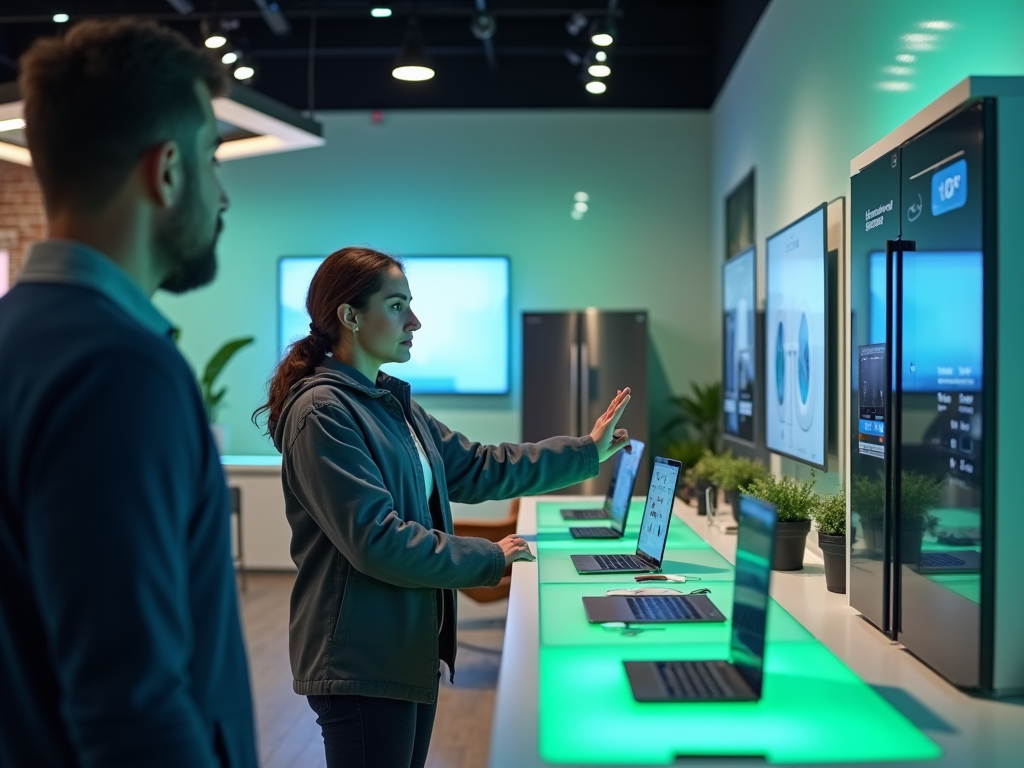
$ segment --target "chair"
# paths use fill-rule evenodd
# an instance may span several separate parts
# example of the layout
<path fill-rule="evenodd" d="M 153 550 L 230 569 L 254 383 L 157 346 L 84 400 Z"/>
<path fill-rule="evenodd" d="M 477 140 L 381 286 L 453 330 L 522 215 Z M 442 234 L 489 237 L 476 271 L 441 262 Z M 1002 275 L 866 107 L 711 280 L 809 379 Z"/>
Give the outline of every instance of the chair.
<path fill-rule="evenodd" d="M 247 571 L 244 564 L 241 504 L 241 491 L 239 487 L 229 486 L 230 498 L 230 511 L 235 533 L 234 537 L 237 544 L 236 550 L 233 554 L 233 563 L 241 578 L 241 591 L 247 591 Z"/>
<path fill-rule="evenodd" d="M 511 504 L 508 516 L 498 520 L 454 520 L 454 535 L 459 536 L 484 538 L 496 542 L 516 532 L 520 500 L 515 498 Z M 486 603 L 508 598 L 510 593 L 511 573 L 511 566 L 507 566 L 501 581 L 495 587 L 477 587 L 458 590 L 478 603 Z"/>

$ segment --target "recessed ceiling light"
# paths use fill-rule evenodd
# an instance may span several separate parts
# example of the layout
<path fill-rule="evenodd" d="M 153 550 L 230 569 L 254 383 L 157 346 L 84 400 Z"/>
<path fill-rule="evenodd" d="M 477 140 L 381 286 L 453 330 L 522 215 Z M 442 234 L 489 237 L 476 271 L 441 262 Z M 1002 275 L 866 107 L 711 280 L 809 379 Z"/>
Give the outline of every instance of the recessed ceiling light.
<path fill-rule="evenodd" d="M 254 76 L 255 72 L 253 67 L 247 65 L 243 65 L 234 69 L 233 74 L 236 79 L 241 80 L 246 80 L 250 79 Z"/>
<path fill-rule="evenodd" d="M 605 32 L 601 32 L 593 35 L 591 41 L 596 45 L 603 47 L 610 46 L 614 41 L 613 36 Z"/>
<path fill-rule="evenodd" d="M 583 213 L 588 210 L 588 203 L 581 201 L 577 201 L 574 205 L 574 210 L 579 211 L 577 212 Z"/>
<path fill-rule="evenodd" d="M 430 67 L 414 65 L 395 67 L 392 72 L 393 77 L 400 80 L 414 82 L 425 81 L 431 79 L 435 76 L 435 71 Z"/>
<path fill-rule="evenodd" d="M 391 8 L 385 7 L 375 7 L 371 9 L 371 16 L 375 18 L 386 18 L 391 16 L 392 12 Z"/>
<path fill-rule="evenodd" d="M 589 201 L 589 194 L 583 191 L 581 191 L 574 194 L 574 200 L 578 202 L 583 202 L 585 203 Z"/>
<path fill-rule="evenodd" d="M 946 31 L 952 29 L 954 25 L 952 22 L 944 20 L 935 20 L 931 21 L 926 21 L 921 23 L 920 26 L 925 29 Z"/>
<path fill-rule="evenodd" d="M 223 47 L 227 42 L 226 37 L 220 34 L 212 34 L 206 38 L 204 45 L 210 49 L 215 49 Z"/>
<path fill-rule="evenodd" d="M 914 70 L 910 67 L 900 66 L 889 66 L 884 68 L 884 71 L 888 74 L 900 77 L 905 77 L 913 74 Z"/>
<path fill-rule="evenodd" d="M 604 64 L 593 64 L 588 69 L 589 74 L 594 77 L 607 77 L 611 73 L 610 67 Z"/>
<path fill-rule="evenodd" d="M 895 92 L 905 92 L 911 90 L 913 86 L 909 82 L 903 81 L 885 81 L 878 84 L 878 86 L 881 90 Z"/>
<path fill-rule="evenodd" d="M 581 220 L 584 214 L 576 209 L 572 209 L 570 216 L 575 220 Z"/>
<path fill-rule="evenodd" d="M 0 132 L 10 131 L 23 129 L 25 126 L 25 121 L 20 118 L 11 118 L 13 119 L 0 120 Z"/>
<path fill-rule="evenodd" d="M 599 81 L 590 81 L 585 86 L 587 91 L 593 94 L 602 94 L 606 92 L 607 88 L 606 83 Z"/>
<path fill-rule="evenodd" d="M 608 57 L 606 51 L 598 51 L 595 55 L 596 61 L 601 62 L 605 62 Z"/>
<path fill-rule="evenodd" d="M 69 15 L 65 13 L 55 13 L 52 18 L 53 22 L 58 23 L 65 23 L 69 21 Z"/>
<path fill-rule="evenodd" d="M 902 63 L 912 63 L 916 61 L 916 57 L 912 54 L 903 53 L 896 56 L 896 60 Z"/>
<path fill-rule="evenodd" d="M 224 54 L 221 60 L 223 64 L 228 65 L 232 64 L 238 61 L 239 57 L 238 52 L 231 51 Z"/>

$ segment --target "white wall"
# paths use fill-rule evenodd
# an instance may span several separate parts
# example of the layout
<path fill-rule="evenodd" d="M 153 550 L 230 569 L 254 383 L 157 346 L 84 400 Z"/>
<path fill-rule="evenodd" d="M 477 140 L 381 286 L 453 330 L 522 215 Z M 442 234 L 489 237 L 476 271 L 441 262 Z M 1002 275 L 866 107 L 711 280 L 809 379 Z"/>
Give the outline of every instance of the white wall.
<path fill-rule="evenodd" d="M 927 0 L 861 0 L 854 2 L 815 0 L 772 0 L 712 109 L 711 254 L 712 307 L 709 324 L 717 340 L 720 330 L 720 266 L 724 249 L 724 196 L 756 166 L 756 225 L 762 307 L 764 292 L 764 238 L 820 203 L 849 193 L 849 161 L 966 76 L 1024 74 L 1024 3 L 1019 0 Z M 807 477 L 799 464 L 785 460 L 783 471 Z M 901 53 L 916 57 L 911 63 L 896 60 Z M 838 483 L 835 474 L 821 483 L 827 487 Z M 718 367 L 719 345 L 712 344 Z"/>
<path fill-rule="evenodd" d="M 592 306 L 607 309 L 648 308 L 656 361 L 653 397 L 661 401 L 695 381 L 714 379 L 715 340 L 706 327 L 713 311 L 707 288 L 711 273 L 709 219 L 710 115 L 678 111 L 470 112 L 387 112 L 381 125 L 372 124 L 368 112 L 322 114 L 328 144 L 323 148 L 226 163 L 221 173 L 232 202 L 220 250 L 220 273 L 213 286 L 179 298 L 161 294 L 156 302 L 182 330 L 182 350 L 198 369 L 227 338 L 253 334 L 258 344 L 241 352 L 226 370 L 227 402 L 223 420 L 232 428 L 230 454 L 266 454 L 274 450 L 247 420 L 264 398 L 266 382 L 276 362 L 276 260 L 284 254 L 325 254 L 348 244 L 366 244 L 400 255 L 509 255 L 512 269 L 513 394 L 508 397 L 422 398 L 422 404 L 451 426 L 485 442 L 519 439 L 520 311 L 524 309 L 565 309 Z M 574 193 L 582 189 L 591 196 L 590 210 L 581 222 L 570 219 Z M 664 407 L 655 402 L 655 420 Z"/>

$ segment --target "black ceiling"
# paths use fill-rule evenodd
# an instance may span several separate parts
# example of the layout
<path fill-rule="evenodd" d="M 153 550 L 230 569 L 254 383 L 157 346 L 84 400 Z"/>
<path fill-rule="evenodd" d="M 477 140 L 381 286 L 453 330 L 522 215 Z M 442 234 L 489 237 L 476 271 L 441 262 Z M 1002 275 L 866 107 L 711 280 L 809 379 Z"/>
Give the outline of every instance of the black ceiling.
<path fill-rule="evenodd" d="M 72 23 L 86 17 L 109 18 L 126 15 L 156 19 L 179 30 L 198 43 L 202 38 L 201 23 L 219 25 L 222 20 L 238 20 L 237 30 L 228 33 L 232 44 L 250 57 L 258 69 L 253 88 L 299 109 L 353 109 L 422 108 L 709 108 L 769 0 L 425 0 L 393 3 L 352 0 L 276 0 L 290 30 L 282 36 L 271 31 L 260 10 L 261 0 L 3 0 L 0 4 L 0 82 L 15 79 L 17 58 L 39 36 L 58 34 L 68 26 L 52 22 L 54 12 L 68 13 Z M 578 12 L 594 27 L 613 17 L 618 32 L 613 46 L 607 49 L 612 70 L 606 94 L 594 95 L 584 90 L 583 66 L 569 63 L 574 54 L 585 58 L 598 49 L 589 42 L 589 27 L 573 37 L 567 23 Z M 437 71 L 434 80 L 418 83 L 397 82 L 390 74 L 412 16 L 417 17 L 424 43 Z M 480 4 L 494 16 L 493 65 L 470 27 Z M 370 8 L 387 5 L 394 12 L 390 18 L 371 18 Z M 175 8 L 190 6 L 193 12 L 181 14 Z"/>

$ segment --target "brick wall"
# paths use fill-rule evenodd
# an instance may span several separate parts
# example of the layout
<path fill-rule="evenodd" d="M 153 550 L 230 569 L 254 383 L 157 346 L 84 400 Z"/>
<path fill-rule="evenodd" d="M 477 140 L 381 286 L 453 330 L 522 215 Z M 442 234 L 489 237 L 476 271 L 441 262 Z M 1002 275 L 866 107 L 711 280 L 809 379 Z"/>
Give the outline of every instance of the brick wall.
<path fill-rule="evenodd" d="M 21 267 L 28 244 L 45 236 L 46 230 L 45 213 L 40 189 L 36 181 L 32 168 L 0 160 L 0 248 L 10 253 L 10 284 L 13 285 L 14 279 Z"/>

